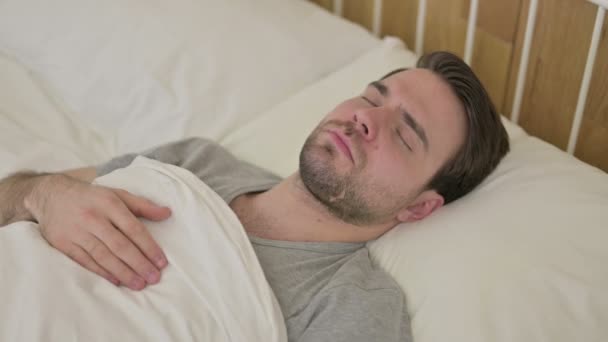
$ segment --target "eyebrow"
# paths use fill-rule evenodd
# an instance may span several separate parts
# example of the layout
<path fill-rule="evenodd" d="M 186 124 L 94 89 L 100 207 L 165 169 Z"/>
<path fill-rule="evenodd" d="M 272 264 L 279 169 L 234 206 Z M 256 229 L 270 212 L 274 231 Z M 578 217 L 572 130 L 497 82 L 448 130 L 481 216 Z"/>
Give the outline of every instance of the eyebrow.
<path fill-rule="evenodd" d="M 399 109 L 401 112 L 403 121 L 409 126 L 410 126 L 423 143 L 425 150 L 428 151 L 429 145 L 426 133 L 422 126 L 416 121 L 412 115 L 400 106 Z M 369 84 L 369 86 L 373 87 L 384 97 L 388 97 L 390 93 L 388 88 L 382 83 L 378 81 L 374 81 Z"/>
<path fill-rule="evenodd" d="M 368 85 L 374 87 L 382 96 L 387 97 L 389 96 L 389 91 L 387 87 L 385 85 L 378 81 L 373 81 Z"/>

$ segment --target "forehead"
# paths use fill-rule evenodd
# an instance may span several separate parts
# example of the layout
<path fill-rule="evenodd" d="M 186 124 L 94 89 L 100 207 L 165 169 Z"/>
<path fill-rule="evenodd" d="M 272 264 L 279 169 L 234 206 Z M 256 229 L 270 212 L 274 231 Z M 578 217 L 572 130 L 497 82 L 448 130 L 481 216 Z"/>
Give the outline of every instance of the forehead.
<path fill-rule="evenodd" d="M 416 68 L 403 71 L 392 75 L 381 81 L 389 91 L 389 101 L 398 103 L 416 119 L 425 130 L 429 138 L 431 149 L 441 157 L 448 157 L 455 152 L 463 141 L 466 130 L 466 114 L 462 104 L 448 83 L 438 75 L 427 69 Z"/>
<path fill-rule="evenodd" d="M 438 75 L 427 69 L 416 68 L 405 70 L 392 75 L 380 81 L 390 89 L 390 93 L 403 101 L 410 102 L 410 106 L 421 107 L 435 109 L 431 112 L 440 112 L 460 110 L 462 106 L 459 100 L 454 93 L 447 82 Z"/>

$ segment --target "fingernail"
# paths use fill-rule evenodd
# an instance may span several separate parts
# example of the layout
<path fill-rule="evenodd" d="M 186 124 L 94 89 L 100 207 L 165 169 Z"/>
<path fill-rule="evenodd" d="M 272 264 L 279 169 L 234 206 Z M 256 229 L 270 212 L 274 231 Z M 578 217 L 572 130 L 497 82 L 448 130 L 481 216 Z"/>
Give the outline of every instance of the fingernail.
<path fill-rule="evenodd" d="M 139 277 L 135 277 L 131 282 L 129 287 L 135 290 L 140 290 L 144 288 L 146 284 L 144 280 L 143 279 Z"/>
<path fill-rule="evenodd" d="M 155 258 L 155 263 L 157 266 L 157 267 L 161 268 L 165 267 L 168 263 L 165 257 L 161 255 Z"/>
<path fill-rule="evenodd" d="M 160 274 L 156 271 L 150 271 L 146 276 L 146 280 L 148 284 L 154 284 L 158 282 Z"/>

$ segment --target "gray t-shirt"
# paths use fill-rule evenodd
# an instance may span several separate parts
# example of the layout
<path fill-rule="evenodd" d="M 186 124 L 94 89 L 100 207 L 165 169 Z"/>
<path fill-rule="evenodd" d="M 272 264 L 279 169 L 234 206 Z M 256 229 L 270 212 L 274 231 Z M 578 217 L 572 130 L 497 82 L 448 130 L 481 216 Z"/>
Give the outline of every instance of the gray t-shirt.
<path fill-rule="evenodd" d="M 311 242 L 295 242 L 264 239 L 250 235 L 249 237 L 269 283 L 277 298 L 285 320 L 289 341 L 309 342 L 340 341 L 356 342 L 385 341 L 412 341 L 409 318 L 406 309 L 405 297 L 396 282 L 385 272 L 372 263 L 368 250 L 363 243 Z M 228 203 L 241 194 L 268 190 L 282 180 L 277 176 L 256 166 L 237 159 L 221 146 L 209 140 L 198 138 L 192 138 L 160 146 L 146 151 L 141 155 L 187 169 L 196 175 L 215 191 Z M 97 167 L 98 177 L 115 169 L 128 166 L 138 154 L 128 154 L 113 159 Z"/>

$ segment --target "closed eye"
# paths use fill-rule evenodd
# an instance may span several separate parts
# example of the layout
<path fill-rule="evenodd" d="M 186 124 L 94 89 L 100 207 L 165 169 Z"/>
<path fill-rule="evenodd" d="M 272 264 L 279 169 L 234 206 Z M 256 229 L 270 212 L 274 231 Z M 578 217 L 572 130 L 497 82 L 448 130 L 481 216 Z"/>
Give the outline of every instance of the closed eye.
<path fill-rule="evenodd" d="M 361 96 L 362 99 L 371 105 L 375 107 L 378 107 L 378 105 L 370 100 L 366 97 L 365 96 Z"/>
<path fill-rule="evenodd" d="M 411 151 L 413 151 L 412 147 L 408 144 L 401 134 L 398 128 L 395 131 L 398 137 L 402 144 L 406 147 Z M 366 97 L 365 96 L 361 96 L 362 99 L 371 105 L 375 107 L 378 107 L 378 105 Z"/>
<path fill-rule="evenodd" d="M 399 130 L 400 129 L 396 129 L 396 133 L 403 144 L 404 145 L 411 151 L 413 151 L 412 147 L 408 144 L 401 134 Z"/>

